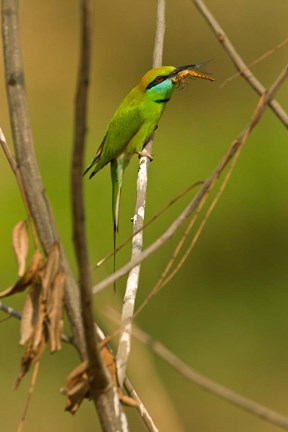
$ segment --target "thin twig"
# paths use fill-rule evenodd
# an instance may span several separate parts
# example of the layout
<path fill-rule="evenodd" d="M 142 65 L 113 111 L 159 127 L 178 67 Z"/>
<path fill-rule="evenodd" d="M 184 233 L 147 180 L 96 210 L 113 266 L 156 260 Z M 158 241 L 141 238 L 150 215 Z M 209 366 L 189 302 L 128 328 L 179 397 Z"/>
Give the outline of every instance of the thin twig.
<path fill-rule="evenodd" d="M 278 44 L 273 48 L 267 51 L 260 56 L 256 59 L 250 63 L 248 64 L 248 68 L 255 66 L 257 64 L 276 52 L 278 50 L 284 46 L 288 43 L 288 38 L 285 38 L 283 41 Z M 219 86 L 219 88 L 222 88 L 227 84 L 237 77 L 241 75 L 241 72 L 239 71 L 234 74 L 223 81 Z"/>
<path fill-rule="evenodd" d="M 9 317 L 12 317 L 17 319 L 20 320 L 22 319 L 22 314 L 9 306 L 0 301 L 0 310 L 5 313 L 9 315 Z M 61 335 L 61 340 L 64 342 L 75 345 L 74 344 L 73 338 L 70 337 L 64 334 Z"/>
<path fill-rule="evenodd" d="M 22 315 L 21 314 L 21 313 L 15 310 L 9 306 L 5 304 L 1 301 L 0 302 L 0 310 L 12 317 L 17 318 L 15 319 L 21 320 Z"/>
<path fill-rule="evenodd" d="M 189 224 L 176 247 L 172 256 L 164 270 L 159 279 L 149 294 L 139 308 L 136 313 L 138 314 L 143 308 L 150 300 L 152 296 L 159 292 L 179 271 L 183 265 L 190 254 L 210 216 L 221 196 L 222 195 L 238 159 L 243 145 L 238 149 L 238 150 L 231 162 L 229 169 L 226 174 L 224 179 L 217 193 L 205 214 L 201 221 L 199 226 L 196 231 L 191 241 L 189 246 L 180 260 L 176 266 L 167 277 L 169 271 L 176 259 L 179 253 L 199 214 L 201 208 L 197 208 L 197 212 L 191 220 Z M 202 201 L 203 205 L 205 203 Z"/>
<path fill-rule="evenodd" d="M 131 397 L 138 402 L 138 404 L 136 408 L 138 412 L 143 420 L 146 426 L 148 431 L 153 432 L 158 432 L 159 430 L 156 426 L 152 418 L 149 414 L 147 410 L 133 386 L 130 381 L 127 377 L 125 377 L 124 382 L 124 386 L 129 396 Z"/>
<path fill-rule="evenodd" d="M 127 244 L 129 243 L 134 236 L 143 230 L 144 230 L 164 213 L 174 204 L 180 199 L 193 189 L 198 186 L 202 185 L 204 181 L 198 181 L 189 186 L 175 196 L 163 207 L 150 218 L 139 230 L 135 232 L 119 245 L 116 249 L 116 253 L 120 250 Z M 114 252 L 111 252 L 103 258 L 97 262 L 95 266 L 90 270 L 93 271 L 100 267 L 102 265 L 108 260 L 114 256 Z"/>
<path fill-rule="evenodd" d="M 122 311 L 122 323 L 116 359 L 119 384 L 122 386 L 126 373 L 126 368 L 131 346 L 131 336 L 132 322 L 137 292 L 139 286 L 140 264 L 131 269 L 128 276 Z M 143 230 L 145 211 L 147 186 L 148 182 L 148 169 L 150 161 L 147 157 L 141 157 L 140 160 L 137 181 L 137 190 L 135 212 L 133 219 L 133 232 L 131 260 L 132 261 L 142 253 L 143 247 Z M 165 0 L 158 0 L 157 5 L 157 20 L 153 59 L 153 67 L 157 67 L 161 65 L 162 61 L 165 30 Z M 145 148 L 151 155 L 152 149 L 153 136 Z"/>
<path fill-rule="evenodd" d="M 38 235 L 45 253 L 47 256 L 50 249 L 55 243 L 59 243 L 59 239 L 41 178 L 35 155 L 26 91 L 19 31 L 19 9 L 18 0 L 2 0 L 2 24 L 3 46 L 5 69 L 5 79 L 11 126 L 17 164 L 30 211 L 37 230 Z M 62 265 L 67 276 L 65 286 L 65 305 L 73 331 L 76 345 L 82 357 L 85 358 L 85 346 L 78 288 L 66 258 L 63 250 L 61 250 Z"/>
<path fill-rule="evenodd" d="M 237 162 L 241 152 L 243 144 L 238 150 L 231 162 L 230 166 L 220 187 L 217 193 L 205 214 L 191 241 L 190 245 L 187 249 L 179 262 L 172 272 L 164 279 L 163 277 L 160 285 L 159 283 L 157 292 L 162 288 L 176 275 L 183 265 L 191 252 L 197 241 L 212 212 L 214 209 L 224 191 L 228 182 Z M 166 277 L 167 271 L 165 275 Z"/>
<path fill-rule="evenodd" d="M 128 395 L 138 402 L 138 406 L 136 408 L 141 418 L 150 432 L 157 432 L 158 430 L 154 422 L 147 409 L 140 398 L 128 377 L 126 376 L 124 379 L 124 384 L 123 384 Z M 95 323 L 95 327 L 97 335 L 99 342 L 104 342 L 105 340 L 105 345 L 109 344 L 110 337 L 107 338 L 101 329 Z"/>
<path fill-rule="evenodd" d="M 256 92 L 260 95 L 264 94 L 266 90 L 259 80 L 254 76 L 249 68 L 240 56 L 235 49 L 233 45 L 217 21 L 202 0 L 191 0 L 206 20 L 214 32 L 216 36 L 219 41 L 223 46 L 227 52 L 229 56 L 241 74 Z M 278 102 L 272 99 L 268 102 L 270 107 L 285 126 L 287 129 L 288 125 L 288 115 Z"/>
<path fill-rule="evenodd" d="M 288 430 L 288 417 L 282 415 L 272 410 L 265 406 L 245 397 L 210 379 L 190 367 L 165 346 L 160 342 L 155 339 L 134 324 L 132 334 L 140 341 L 147 346 L 164 361 L 171 366 L 187 379 L 213 395 L 221 398 L 225 401 L 234 405 L 270 423 Z M 119 318 L 115 312 L 115 311 L 109 308 L 109 317 L 115 321 L 119 322 Z"/>
<path fill-rule="evenodd" d="M 23 413 L 19 424 L 17 430 L 17 432 L 21 432 L 23 431 L 28 412 L 35 386 L 38 375 L 40 365 L 40 361 L 37 361 L 34 366 L 30 385 L 28 393 L 27 399 Z"/>
<path fill-rule="evenodd" d="M 251 131 L 256 125 L 260 119 L 267 105 L 287 77 L 288 71 L 288 66 L 286 66 L 269 90 L 260 98 L 260 102 L 257 106 L 254 114 L 248 125 L 235 141 L 233 141 L 225 155 L 210 176 L 205 182 L 197 194 L 180 215 L 160 237 L 140 254 L 121 268 L 93 287 L 93 294 L 97 293 L 128 273 L 131 269 L 146 259 L 154 253 L 168 241 L 182 225 L 189 216 L 197 210 L 199 204 L 202 200 L 210 191 L 213 187 L 216 181 L 229 162 L 234 156 L 238 149 L 247 138 Z"/>

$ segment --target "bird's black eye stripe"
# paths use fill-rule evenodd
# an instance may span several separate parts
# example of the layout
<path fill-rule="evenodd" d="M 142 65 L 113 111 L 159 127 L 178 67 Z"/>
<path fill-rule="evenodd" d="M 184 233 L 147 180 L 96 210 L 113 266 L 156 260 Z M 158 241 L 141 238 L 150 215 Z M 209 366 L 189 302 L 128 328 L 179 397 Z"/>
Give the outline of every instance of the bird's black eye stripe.
<path fill-rule="evenodd" d="M 169 75 L 164 76 L 162 75 L 163 76 L 158 76 L 151 82 L 146 86 L 146 90 L 150 89 L 162 82 L 166 80 L 167 79 Z"/>

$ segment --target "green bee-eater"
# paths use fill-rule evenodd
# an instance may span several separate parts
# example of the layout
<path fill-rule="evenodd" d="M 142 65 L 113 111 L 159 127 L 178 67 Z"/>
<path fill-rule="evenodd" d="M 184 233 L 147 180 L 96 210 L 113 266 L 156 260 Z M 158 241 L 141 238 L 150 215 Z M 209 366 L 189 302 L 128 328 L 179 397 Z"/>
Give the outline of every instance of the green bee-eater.
<path fill-rule="evenodd" d="M 127 166 L 133 154 L 144 155 L 153 158 L 145 150 L 145 146 L 156 128 L 164 110 L 171 97 L 176 86 L 182 83 L 186 76 L 193 76 L 210 80 L 214 80 L 211 77 L 195 71 L 206 63 L 178 67 L 170 66 L 165 66 L 152 69 L 144 75 L 137 86 L 133 88 L 118 107 L 113 116 L 103 140 L 94 158 L 85 171 L 83 175 L 87 173 L 93 166 L 94 168 L 89 178 L 93 176 L 107 164 L 111 162 L 112 196 L 112 207 L 114 227 L 114 259 L 115 257 L 116 232 L 118 231 L 120 201 L 124 170 Z"/>

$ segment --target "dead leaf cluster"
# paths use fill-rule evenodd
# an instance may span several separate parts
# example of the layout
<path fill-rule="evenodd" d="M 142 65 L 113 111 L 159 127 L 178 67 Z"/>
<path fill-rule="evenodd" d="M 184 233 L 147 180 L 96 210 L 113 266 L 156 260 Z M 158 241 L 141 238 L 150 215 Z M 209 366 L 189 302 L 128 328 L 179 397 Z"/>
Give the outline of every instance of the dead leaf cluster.
<path fill-rule="evenodd" d="M 89 385 L 88 362 L 84 361 L 73 370 L 68 376 L 61 391 L 61 393 L 67 396 L 66 411 L 68 411 L 72 414 L 75 414 L 79 408 L 84 398 L 90 399 L 89 390 Z M 101 356 L 112 378 L 113 384 L 117 387 L 119 399 L 123 404 L 134 407 L 138 405 L 138 403 L 135 399 L 123 394 L 119 383 L 117 375 L 116 360 L 111 350 L 106 345 L 105 339 L 101 344 Z"/>
<path fill-rule="evenodd" d="M 61 336 L 63 325 L 63 316 L 62 318 L 64 292 L 65 274 L 61 266 L 59 246 L 55 243 L 51 248 L 45 260 L 40 252 L 37 248 L 27 269 L 26 264 L 29 244 L 29 239 L 27 221 L 21 221 L 14 227 L 12 238 L 13 248 L 15 252 L 18 265 L 18 273 L 20 277 L 14 285 L 5 290 L 0 293 L 0 298 L 13 295 L 28 289 L 23 308 L 20 331 L 20 345 L 26 345 L 25 351 L 22 357 L 20 370 L 18 374 L 15 387 L 17 387 L 21 380 L 32 364 L 39 360 L 45 349 L 48 339 L 50 342 L 50 351 L 53 352 L 61 349 Z"/>

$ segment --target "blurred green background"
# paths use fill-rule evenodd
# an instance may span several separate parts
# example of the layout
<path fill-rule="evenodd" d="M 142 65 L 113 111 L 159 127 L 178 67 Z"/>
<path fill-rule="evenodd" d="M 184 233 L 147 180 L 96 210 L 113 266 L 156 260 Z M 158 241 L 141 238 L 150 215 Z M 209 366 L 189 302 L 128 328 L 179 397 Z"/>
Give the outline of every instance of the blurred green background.
<path fill-rule="evenodd" d="M 260 124 L 249 138 L 226 190 L 191 255 L 180 273 L 147 306 L 137 320 L 141 327 L 163 343 L 190 366 L 229 387 L 287 415 L 288 377 L 288 289 L 288 206 L 287 199 L 288 177 L 288 142 L 286 129 L 268 108 Z M 190 0 L 168 0 L 164 64 L 180 65 L 214 59 L 206 68 L 217 78 L 215 84 L 198 79 L 176 93 L 159 125 L 154 144 L 154 162 L 150 165 L 147 205 L 147 219 L 188 185 L 209 175 L 233 140 L 246 125 L 258 100 L 257 94 L 239 77 L 221 89 L 220 84 L 235 72 L 233 65 Z M 31 117 L 36 151 L 46 190 L 65 249 L 76 272 L 72 243 L 69 187 L 74 93 L 78 56 L 79 13 L 77 0 L 45 1 L 27 0 L 21 3 L 21 33 Z M 93 73 L 90 93 L 87 161 L 91 159 L 101 141 L 110 117 L 121 100 L 151 66 L 154 38 L 156 1 L 105 1 L 95 1 Z M 273 432 L 276 428 L 200 390 L 135 340 L 128 369 L 129 376 L 162 431 L 217 431 Z M 246 62 L 251 62 L 287 38 L 288 1 L 239 0 L 232 2 L 206 2 Z M 58 392 L 66 377 L 79 360 L 72 347 L 64 346 L 60 354 L 44 355 L 35 392 L 29 412 L 25 431 L 99 431 L 92 403 L 85 402 L 75 417 L 63 412 L 65 400 Z M 19 322 L 11 319 L 1 324 L 0 399 L 1 431 L 15 431 L 25 404 L 31 373 L 15 393 L 12 388 L 19 366 L 22 348 L 18 346 Z M 111 193 L 109 169 L 103 169 L 92 182 L 84 178 L 91 265 L 112 250 Z M 4 156 L 0 152 L 1 210 L 0 236 L 1 290 L 15 282 L 17 268 L 11 245 L 12 228 L 25 214 L 16 183 Z M 134 158 L 126 172 L 121 212 L 119 242 L 130 236 L 138 158 Z M 174 239 L 143 265 L 138 303 L 144 299 L 163 269 L 176 243 Z M 110 286 L 95 298 L 95 315 L 107 333 L 114 328 L 104 312 L 108 305 L 120 310 L 125 280 L 119 282 L 116 296 Z M 265 86 L 270 86 L 287 62 L 288 44 L 252 69 Z M 146 246 L 156 239 L 184 207 L 191 193 L 144 232 Z M 1 126 L 10 145 L 11 141 L 1 59 Z M 145 431 L 136 411 L 126 409 L 132 431 Z M 109 262 L 92 275 L 95 282 L 111 273 L 113 265 Z M 288 110 L 288 87 L 286 82 L 277 95 L 279 102 Z M 24 296 L 19 295 L 6 301 L 20 311 Z M 130 250 L 128 246 L 119 255 L 118 266 L 130 259 Z"/>

